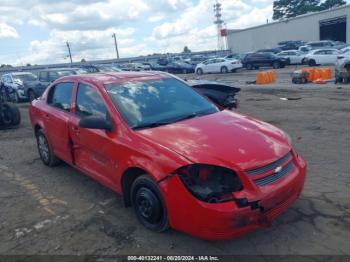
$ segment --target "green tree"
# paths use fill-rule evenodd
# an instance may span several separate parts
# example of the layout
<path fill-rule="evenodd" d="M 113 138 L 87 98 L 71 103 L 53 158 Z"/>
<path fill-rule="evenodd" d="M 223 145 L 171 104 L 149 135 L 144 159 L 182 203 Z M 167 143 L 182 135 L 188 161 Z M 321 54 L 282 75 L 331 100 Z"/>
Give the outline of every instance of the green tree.
<path fill-rule="evenodd" d="M 283 18 L 289 18 L 305 14 L 311 12 L 326 10 L 335 7 L 341 6 L 346 4 L 346 1 L 342 0 L 327 0 L 323 1 L 319 0 L 275 0 L 273 3 L 273 19 L 276 20 Z"/>
<path fill-rule="evenodd" d="M 183 53 L 191 53 L 191 50 L 187 47 L 189 46 L 185 46 L 183 50 Z"/>
<path fill-rule="evenodd" d="M 321 2 L 320 9 L 321 10 L 326 10 L 332 8 L 341 6 L 346 5 L 346 1 L 342 0 L 327 0 L 322 3 Z"/>

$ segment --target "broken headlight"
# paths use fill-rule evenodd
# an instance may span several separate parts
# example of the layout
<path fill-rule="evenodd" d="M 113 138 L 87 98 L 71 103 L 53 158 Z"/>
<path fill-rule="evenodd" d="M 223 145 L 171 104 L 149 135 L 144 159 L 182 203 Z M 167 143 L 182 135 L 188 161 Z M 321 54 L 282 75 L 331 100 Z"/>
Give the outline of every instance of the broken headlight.
<path fill-rule="evenodd" d="M 236 192 L 242 190 L 243 187 L 239 178 L 235 172 L 229 169 L 222 167 L 209 165 L 199 164 L 195 164 L 180 168 L 174 173 L 178 174 L 185 186 L 191 193 L 193 195 L 200 200 L 210 203 L 219 203 L 228 201 L 233 200 L 232 192 Z"/>

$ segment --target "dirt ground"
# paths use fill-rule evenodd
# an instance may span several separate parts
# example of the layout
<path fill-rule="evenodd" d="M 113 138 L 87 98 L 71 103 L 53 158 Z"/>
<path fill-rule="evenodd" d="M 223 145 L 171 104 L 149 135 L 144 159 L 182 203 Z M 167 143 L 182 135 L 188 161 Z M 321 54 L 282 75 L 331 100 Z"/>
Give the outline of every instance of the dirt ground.
<path fill-rule="evenodd" d="M 239 112 L 250 115 L 278 126 L 290 134 L 299 153 L 305 155 L 309 168 L 305 188 L 300 199 L 286 212 L 278 218 L 270 228 L 263 228 L 243 237 L 229 241 L 212 242 L 200 240 L 172 230 L 162 234 L 153 233 L 145 229 L 137 222 L 132 209 L 125 209 L 121 197 L 65 164 L 55 168 L 48 168 L 41 163 L 37 151 L 32 129 L 28 117 L 28 103 L 21 103 L 22 123 L 19 129 L 0 132 L 0 254 L 72 254 L 76 255 L 97 254 L 101 255 L 132 254 L 209 254 L 213 255 L 236 254 L 260 255 L 264 254 L 283 255 L 288 254 L 311 255 L 350 255 L 350 175 L 349 171 L 350 151 L 350 85 L 291 85 L 290 75 L 294 67 L 278 70 L 278 83 L 264 86 L 246 85 L 246 81 L 254 80 L 256 72 L 243 71 L 234 74 L 201 76 L 202 79 L 220 80 L 243 88 L 238 97 L 240 104 Z M 281 98 L 291 98 L 299 100 L 281 100 Z M 183 78 L 196 78 L 188 75 Z"/>

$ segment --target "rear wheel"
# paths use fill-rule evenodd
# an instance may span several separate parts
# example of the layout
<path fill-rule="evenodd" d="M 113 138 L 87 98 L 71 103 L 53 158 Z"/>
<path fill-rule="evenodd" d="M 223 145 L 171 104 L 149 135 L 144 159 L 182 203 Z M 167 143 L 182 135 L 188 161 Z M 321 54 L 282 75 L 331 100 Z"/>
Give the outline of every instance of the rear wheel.
<path fill-rule="evenodd" d="M 280 68 L 280 63 L 276 61 L 273 63 L 273 68 L 276 69 Z"/>
<path fill-rule="evenodd" d="M 228 73 L 228 68 L 225 66 L 224 65 L 221 69 L 221 73 Z"/>
<path fill-rule="evenodd" d="M 42 130 L 38 130 L 36 134 L 37 141 L 37 145 L 40 157 L 43 163 L 48 166 L 52 167 L 57 165 L 61 163 L 60 159 L 57 158 L 50 147 L 50 146 L 46 137 Z"/>
<path fill-rule="evenodd" d="M 133 205 L 136 215 L 141 224 L 145 226 L 148 229 L 157 232 L 162 232 L 168 229 L 169 227 L 167 212 L 161 193 L 157 186 L 150 177 L 146 175 L 142 175 L 136 179 L 132 185 L 131 192 L 132 205 Z"/>

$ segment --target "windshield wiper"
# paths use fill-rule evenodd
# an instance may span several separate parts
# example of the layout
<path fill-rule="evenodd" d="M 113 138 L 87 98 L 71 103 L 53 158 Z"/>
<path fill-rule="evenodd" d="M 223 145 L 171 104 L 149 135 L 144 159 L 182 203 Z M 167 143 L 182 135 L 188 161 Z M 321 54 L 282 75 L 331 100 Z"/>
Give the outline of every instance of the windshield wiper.
<path fill-rule="evenodd" d="M 173 122 L 154 122 L 150 123 L 147 123 L 132 127 L 133 130 L 136 130 L 148 128 L 153 128 L 165 125 L 171 124 Z"/>
<path fill-rule="evenodd" d="M 142 124 L 134 127 L 132 127 L 132 129 L 137 130 L 147 128 L 153 128 L 157 127 L 174 123 L 190 119 L 213 113 L 214 112 L 201 112 L 197 113 L 195 112 L 190 114 L 179 118 L 173 119 L 172 121 L 154 122 Z"/>

